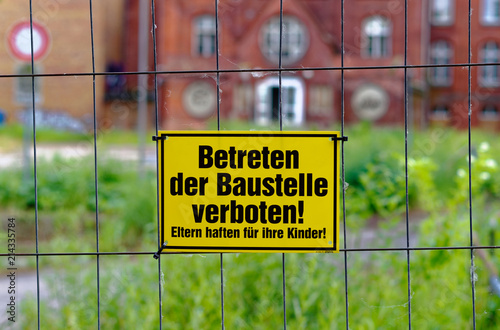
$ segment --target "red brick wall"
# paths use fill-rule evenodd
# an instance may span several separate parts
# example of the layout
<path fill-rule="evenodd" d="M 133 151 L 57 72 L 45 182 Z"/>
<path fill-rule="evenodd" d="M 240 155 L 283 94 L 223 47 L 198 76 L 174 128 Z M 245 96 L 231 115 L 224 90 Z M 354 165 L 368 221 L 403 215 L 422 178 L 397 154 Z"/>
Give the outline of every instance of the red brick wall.
<path fill-rule="evenodd" d="M 42 101 L 36 108 L 51 111 L 64 111 L 78 118 L 92 116 L 93 106 L 92 77 L 71 76 L 72 73 L 92 72 L 92 59 L 89 0 L 48 0 L 46 1 L 33 1 L 33 20 L 46 27 L 50 34 L 51 45 L 46 56 L 34 64 L 43 73 L 67 73 L 68 77 L 49 77 L 39 78 L 41 89 Z M 95 71 L 104 72 L 108 57 L 118 61 L 121 55 L 120 43 L 122 13 L 121 8 L 122 0 L 93 1 L 94 46 Z M 13 25 L 22 20 L 29 20 L 29 5 L 28 1 L 4 0 L 0 2 L 0 11 L 2 15 L 0 22 L 0 29 L 3 40 L 0 44 L 0 74 L 14 74 L 22 62 L 15 58 L 8 49 L 6 38 Z M 15 82 L 15 78 L 1 78 L 0 83 L 0 108 L 6 110 L 9 116 L 9 121 L 14 121 L 17 112 L 24 106 L 17 103 L 13 98 Z M 98 112 L 102 111 L 104 96 L 104 77 L 96 77 L 96 99 Z"/>

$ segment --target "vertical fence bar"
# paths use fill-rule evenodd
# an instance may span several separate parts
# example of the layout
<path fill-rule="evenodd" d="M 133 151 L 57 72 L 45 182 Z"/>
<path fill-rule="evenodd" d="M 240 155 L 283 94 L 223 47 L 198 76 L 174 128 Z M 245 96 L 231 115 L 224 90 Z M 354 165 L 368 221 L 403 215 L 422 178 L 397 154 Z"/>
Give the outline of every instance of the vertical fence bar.
<path fill-rule="evenodd" d="M 283 95 L 282 86 L 282 58 L 283 36 L 283 0 L 280 0 L 280 13 L 279 42 L 279 48 L 278 65 L 279 69 L 278 74 L 279 81 L 278 92 L 278 97 L 279 101 L 278 104 L 279 126 L 279 130 L 283 132 L 283 108 L 282 99 Z M 285 261 L 286 263 L 285 253 L 282 253 L 282 275 L 283 309 L 283 326 L 285 330 L 287 329 L 287 324 L 286 301 L 286 272 Z"/>
<path fill-rule="evenodd" d="M 215 38 L 216 60 L 216 84 L 217 92 L 216 90 L 217 100 L 217 129 L 219 132 L 221 128 L 220 125 L 220 72 L 219 55 L 220 57 L 219 40 L 219 25 L 218 0 L 214 0 L 215 6 Z M 224 310 L 224 282 L 223 259 L 223 253 L 220 253 L 220 282 L 221 316 L 221 327 L 223 330 L 225 329 Z"/>
<path fill-rule="evenodd" d="M 157 55 L 156 21 L 155 9 L 155 0 L 151 0 L 151 12 L 152 30 L 151 30 L 153 42 L 153 59 L 154 81 L 154 102 L 155 124 L 155 135 L 158 136 L 159 126 L 158 88 Z M 159 193 L 160 186 L 159 177 L 159 166 L 158 168 L 159 161 L 157 158 L 155 162 L 156 176 L 156 198 L 157 220 L 157 246 L 159 250 L 164 242 L 161 242 L 160 229 L 160 223 L 159 204 L 160 206 Z M 158 301 L 159 329 L 162 330 L 162 293 L 163 285 L 162 281 L 163 279 L 161 265 L 161 253 L 159 253 L 157 261 L 158 279 Z M 156 148 L 155 157 L 158 158 L 158 140 L 156 140 Z"/>
<path fill-rule="evenodd" d="M 471 54 L 472 49 L 471 42 L 471 23 L 472 9 L 471 0 L 469 0 L 468 3 L 468 54 L 468 72 L 468 98 L 467 96 L 468 104 L 467 106 L 468 110 L 468 178 L 469 184 L 468 186 L 469 190 L 468 195 L 469 205 L 470 247 L 470 271 L 471 291 L 473 324 L 473 328 L 476 329 L 476 319 L 475 296 L 475 273 L 473 241 L 473 219 L 472 196 L 472 147 L 471 124 L 472 107 L 471 104 Z"/>
<path fill-rule="evenodd" d="M 282 62 L 282 57 L 283 35 L 283 0 L 280 0 L 280 15 L 279 23 L 280 21 L 279 34 L 279 48 L 278 65 L 279 69 L 278 74 L 279 81 L 278 96 L 279 101 L 278 103 L 279 125 L 279 130 L 282 131 L 283 129 L 283 121 L 282 98 Z"/>
<path fill-rule="evenodd" d="M 222 330 L 226 329 L 225 328 L 224 301 L 224 284 L 223 257 L 223 253 L 220 253 L 220 278 L 221 302 L 221 326 Z"/>
<path fill-rule="evenodd" d="M 343 232 L 344 240 L 343 244 L 344 252 L 344 277 L 345 293 L 346 329 L 349 329 L 349 310 L 348 287 L 348 263 L 347 240 L 346 217 L 346 192 L 347 186 L 345 180 L 345 161 L 344 138 L 341 142 L 342 146 L 341 150 L 342 184 L 342 196 L 343 216 L 342 214 L 343 222 Z M 344 59 L 345 54 L 344 35 L 344 16 L 345 2 L 343 0 L 340 2 L 341 24 L 341 42 L 340 46 L 341 58 L 341 109 L 341 137 L 345 136 L 345 105 L 344 94 L 345 82 Z"/>
<path fill-rule="evenodd" d="M 93 133 L 94 143 L 93 147 L 94 159 L 94 174 L 95 204 L 96 208 L 95 215 L 95 228 L 96 248 L 97 256 L 96 254 L 97 280 L 97 300 L 98 324 L 98 329 L 101 329 L 100 308 L 100 258 L 99 254 L 100 250 L 99 243 L 99 212 L 98 189 L 98 172 L 97 139 L 97 126 L 96 103 L 96 79 L 94 39 L 93 12 L 93 4 L 92 0 L 89 0 L 89 6 L 91 38 L 91 53 L 92 67 L 93 89 Z"/>
<path fill-rule="evenodd" d="M 37 293 L 37 321 L 38 329 L 40 329 L 40 285 L 39 252 L 39 233 L 38 210 L 38 193 L 37 170 L 37 158 L 36 135 L 36 118 L 35 114 L 36 112 L 35 89 L 34 53 L 33 20 L 33 9 L 32 0 L 29 0 L 30 32 L 31 68 L 31 76 L 32 98 L 32 118 L 33 148 L 34 180 L 35 213 L 35 232 L 36 264 L 36 271 Z"/>
<path fill-rule="evenodd" d="M 408 328 L 411 330 L 412 325 L 411 320 L 411 277 L 410 254 L 410 239 L 409 216 L 409 184 L 408 161 L 408 137 L 409 125 L 408 120 L 409 102 L 408 93 L 410 86 L 408 86 L 408 9 L 408 0 L 405 0 L 404 19 L 405 25 L 404 32 L 405 36 L 404 41 L 404 110 L 405 132 L 404 131 L 405 140 L 405 208 L 406 243 L 407 275 L 407 288 L 408 310 Z"/>
<path fill-rule="evenodd" d="M 217 100 L 217 130 L 220 130 L 220 75 L 219 58 L 220 54 L 219 45 L 219 28 L 218 5 L 219 0 L 214 0 L 215 6 L 215 46 L 216 52 L 217 52 L 215 57 L 216 61 L 216 84 L 217 92 L 216 90 Z"/>
<path fill-rule="evenodd" d="M 284 329 L 286 330 L 287 328 L 287 323 L 286 304 L 286 272 L 285 261 L 286 261 L 285 257 L 285 253 L 282 253 L 282 282 L 283 302 L 283 315 Z"/>

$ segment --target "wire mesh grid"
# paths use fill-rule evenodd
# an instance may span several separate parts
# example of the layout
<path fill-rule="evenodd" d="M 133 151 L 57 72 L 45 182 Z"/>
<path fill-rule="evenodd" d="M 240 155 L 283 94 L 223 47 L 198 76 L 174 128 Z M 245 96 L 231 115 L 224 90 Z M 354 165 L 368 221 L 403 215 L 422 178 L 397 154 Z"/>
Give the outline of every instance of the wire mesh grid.
<path fill-rule="evenodd" d="M 216 70 L 185 70 L 163 71 L 158 68 L 157 59 L 157 39 L 156 28 L 151 29 L 153 44 L 154 71 L 121 72 L 117 73 L 96 71 L 94 52 L 94 1 L 89 0 L 88 4 L 90 28 L 90 45 L 92 52 L 92 72 L 50 73 L 35 73 L 34 68 L 34 57 L 31 57 L 31 74 L 14 74 L 0 75 L 1 79 L 21 77 L 30 77 L 32 86 L 33 138 L 34 193 L 35 253 L 16 253 L 17 257 L 34 257 L 36 261 L 36 284 L 37 324 L 39 329 L 46 327 L 40 321 L 42 297 L 40 290 L 40 277 L 42 260 L 47 258 L 88 256 L 95 257 L 96 303 L 88 302 L 88 308 L 95 308 L 97 312 L 97 328 L 101 327 L 102 290 L 101 279 L 101 267 L 104 258 L 126 256 L 133 256 L 139 259 L 151 259 L 156 251 L 139 252 L 135 251 L 101 251 L 100 244 L 102 237 L 99 231 L 100 224 L 98 147 L 97 143 L 98 121 L 96 111 L 96 78 L 100 76 L 121 75 L 148 75 L 153 77 L 155 128 L 157 135 L 160 126 L 159 117 L 159 96 L 158 75 L 169 76 L 194 74 L 199 75 L 207 74 L 215 75 L 217 95 L 217 129 L 221 130 L 220 95 L 222 74 L 237 73 L 277 73 L 279 80 L 279 112 L 282 108 L 282 74 L 289 72 L 314 71 L 334 71 L 340 73 L 341 100 L 341 112 L 340 127 L 342 136 L 350 135 L 345 123 L 345 72 L 350 71 L 358 71 L 398 69 L 404 71 L 404 137 L 404 158 L 405 188 L 404 245 L 399 247 L 388 246 L 376 247 L 349 247 L 348 232 L 349 210 L 346 206 L 346 193 L 345 174 L 349 169 L 349 164 L 345 162 L 344 141 L 341 150 L 342 204 L 342 223 L 343 247 L 339 255 L 332 255 L 331 258 L 342 258 L 343 272 L 343 293 L 345 304 L 343 319 L 346 329 L 356 326 L 356 320 L 352 320 L 349 312 L 352 305 L 350 301 L 351 280 L 359 275 L 350 270 L 349 261 L 364 252 L 371 254 L 400 252 L 404 254 L 406 259 L 406 295 L 399 299 L 404 313 L 400 318 L 407 321 L 397 323 L 401 327 L 412 328 L 413 310 L 412 299 L 414 292 L 412 285 L 412 273 L 419 271 L 412 268 L 412 254 L 421 251 L 470 251 L 469 263 L 471 272 L 469 298 L 470 302 L 471 327 L 476 328 L 476 292 L 473 271 L 476 267 L 474 256 L 478 250 L 498 249 L 497 245 L 479 245 L 474 241 L 473 230 L 473 220 L 472 188 L 474 177 L 472 171 L 473 153 L 472 128 L 471 90 L 472 68 L 484 65 L 472 62 L 471 31 L 471 14 L 467 23 L 467 42 L 468 56 L 467 63 L 449 63 L 445 67 L 466 69 L 468 73 L 468 88 L 466 104 L 468 109 L 468 209 L 469 225 L 468 236 L 470 244 L 459 246 L 413 246 L 411 242 L 409 189 L 411 180 L 408 167 L 409 159 L 409 95 L 408 76 L 410 70 L 443 67 L 439 64 L 408 64 L 408 6 L 409 0 L 405 0 L 403 13 L 405 25 L 404 54 L 403 64 L 376 66 L 346 66 L 345 62 L 344 27 L 345 1 L 339 1 L 340 21 L 340 66 L 306 68 L 300 67 L 284 68 L 282 62 L 284 3 L 279 0 L 280 35 L 279 54 L 279 62 L 277 67 L 266 69 L 220 69 L 219 56 L 216 56 Z M 38 209 L 39 191 L 37 179 L 37 124 L 36 119 L 37 103 L 35 99 L 35 78 L 64 76 L 81 77 L 91 77 L 93 94 L 93 143 L 95 202 L 95 244 L 94 251 L 84 252 L 49 252 L 43 253 L 39 251 L 39 216 Z M 163 254 L 157 261 L 157 268 L 149 270 L 157 272 L 157 299 L 159 328 L 170 328 L 168 311 L 162 310 L 162 300 L 168 299 L 168 283 L 163 283 L 163 275 L 162 260 L 171 256 Z M 281 259 L 282 322 L 283 328 L 287 329 L 287 307 L 294 307 L 296 297 L 287 296 L 287 264 L 288 255 L 282 254 Z M 231 312 L 231 306 L 225 302 L 226 275 L 227 271 L 224 266 L 226 255 L 221 253 L 219 257 L 220 289 L 220 312 L 221 328 L 225 329 L 226 315 Z M 216 21 L 215 48 L 219 50 L 219 1 L 213 0 Z M 151 25 L 156 27 L 157 12 L 155 6 L 158 1 L 152 0 L 148 3 Z M 33 0 L 29 0 L 29 18 L 33 32 Z M 459 8 L 470 13 L 473 5 L 470 0 L 467 8 Z M 279 115 L 279 130 L 283 130 L 283 116 Z M 33 48 L 33 33 L 31 33 L 31 48 Z M 158 248 L 161 245 L 158 229 Z M 322 283 L 325 287 L 331 283 Z M 3 252 L 2 257 L 9 256 Z M 374 306 L 364 306 L 368 309 Z"/>

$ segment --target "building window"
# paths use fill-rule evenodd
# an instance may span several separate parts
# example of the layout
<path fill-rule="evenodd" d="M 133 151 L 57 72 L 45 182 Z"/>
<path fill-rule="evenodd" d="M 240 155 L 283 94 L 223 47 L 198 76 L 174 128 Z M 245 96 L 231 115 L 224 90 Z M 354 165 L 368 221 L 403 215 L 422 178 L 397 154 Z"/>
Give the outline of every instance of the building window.
<path fill-rule="evenodd" d="M 210 15 L 204 15 L 195 19 L 193 28 L 194 34 L 193 40 L 194 42 L 194 51 L 196 55 L 204 57 L 209 57 L 215 55 L 216 49 L 215 50 L 216 26 L 215 17 Z"/>
<path fill-rule="evenodd" d="M 291 64 L 301 59 L 306 53 L 308 46 L 308 40 L 306 28 L 297 18 L 290 16 L 283 16 L 283 26 L 282 31 L 283 35 L 282 44 L 282 52 L 281 54 L 282 64 Z M 266 58 L 274 63 L 279 63 L 280 41 L 280 17 L 272 17 L 263 27 L 261 31 L 260 42 L 261 51 Z"/>
<path fill-rule="evenodd" d="M 233 109 L 232 116 L 237 117 L 245 116 L 250 115 L 253 104 L 253 93 L 252 86 L 248 83 L 241 84 L 235 85 L 233 92 Z"/>
<path fill-rule="evenodd" d="M 433 0 L 431 7 L 431 21 L 433 25 L 450 25 L 453 23 L 454 17 L 453 19 L 454 11 L 453 0 Z"/>
<path fill-rule="evenodd" d="M 500 116 L 497 107 L 493 105 L 486 105 L 481 111 L 480 115 L 480 119 L 486 121 L 496 121 L 500 120 Z"/>
<path fill-rule="evenodd" d="M 449 43 L 443 40 L 432 43 L 431 48 L 431 52 L 430 56 L 431 64 L 436 65 L 440 65 L 442 66 L 430 67 L 430 81 L 433 85 L 440 86 L 447 86 L 451 84 L 452 80 L 451 72 L 451 68 L 446 66 L 451 63 L 453 52 L 451 47 Z"/>
<path fill-rule="evenodd" d="M 213 86 L 207 82 L 201 81 L 196 81 L 187 86 L 183 93 L 183 105 L 188 114 L 195 118 L 201 119 L 205 119 L 211 116 L 216 108 L 217 100 L 217 96 Z"/>
<path fill-rule="evenodd" d="M 362 45 L 363 53 L 366 57 L 373 58 L 382 58 L 390 56 L 391 32 L 391 24 L 387 19 L 380 16 L 373 16 L 364 21 L 362 29 L 363 34 Z"/>
<path fill-rule="evenodd" d="M 384 117 L 389 110 L 390 102 L 390 96 L 384 88 L 374 83 L 364 83 L 355 89 L 351 97 L 351 106 L 356 116 L 361 120 L 374 122 Z"/>
<path fill-rule="evenodd" d="M 333 113 L 333 91 L 331 86 L 327 85 L 311 85 L 309 92 L 309 111 L 311 115 L 318 116 L 327 116 Z"/>
<path fill-rule="evenodd" d="M 481 85 L 486 86 L 495 86 L 499 85 L 498 69 L 498 65 L 490 65 L 486 66 L 479 67 L 479 80 Z M 499 48 L 496 42 L 488 42 L 482 47 L 480 54 L 482 63 L 499 63 Z"/>
<path fill-rule="evenodd" d="M 432 109 L 431 118 L 434 120 L 448 120 L 450 117 L 450 115 L 448 107 L 443 105 L 438 105 L 440 106 L 437 106 Z"/>
<path fill-rule="evenodd" d="M 500 23 L 500 0 L 483 0 L 482 13 L 482 23 L 486 25 L 499 25 Z"/>
<path fill-rule="evenodd" d="M 115 74 L 105 76 L 105 100 L 107 101 L 123 99 L 126 99 L 131 96 L 126 92 L 126 76 L 122 75 Z M 123 64 L 119 63 L 111 63 L 107 65 L 106 71 L 112 73 L 125 72 Z"/>

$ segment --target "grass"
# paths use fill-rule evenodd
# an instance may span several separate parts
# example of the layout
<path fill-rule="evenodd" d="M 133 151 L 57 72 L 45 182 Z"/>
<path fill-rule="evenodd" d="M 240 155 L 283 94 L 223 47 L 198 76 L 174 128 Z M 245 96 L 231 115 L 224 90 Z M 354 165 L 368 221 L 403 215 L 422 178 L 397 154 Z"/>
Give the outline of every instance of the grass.
<path fill-rule="evenodd" d="M 448 130 L 412 131 L 409 147 L 408 160 L 410 211 L 424 212 L 412 233 L 417 247 L 469 246 L 470 225 L 468 203 L 468 176 L 461 177 L 462 170 L 468 172 L 466 133 Z M 350 184 L 346 194 L 347 233 L 371 233 L 384 240 L 383 247 L 398 246 L 396 231 L 404 227 L 405 197 L 404 130 L 397 128 L 377 128 L 362 124 L 345 129 L 350 140 L 345 144 L 346 181 Z M 39 252 L 90 252 L 96 249 L 96 213 L 93 160 L 89 158 L 74 160 L 57 158 L 39 163 L 38 172 Z M 99 243 L 101 251 L 156 251 L 156 181 L 154 171 L 149 171 L 141 180 L 133 164 L 104 159 L 98 163 Z M 410 251 L 412 327 L 416 328 L 458 329 L 471 327 L 472 318 L 470 250 Z M 347 253 L 349 327 L 365 329 L 399 329 L 408 327 L 407 255 L 405 251 L 370 251 Z M 287 254 L 285 258 L 286 277 L 287 325 L 291 328 L 329 329 L 346 327 L 344 258 L 342 254 Z M 275 329 L 283 326 L 282 254 L 225 254 L 223 259 L 224 277 L 225 327 L 241 329 Z M 162 255 L 160 272 L 163 323 L 164 329 L 220 328 L 220 256 L 216 254 L 202 255 Z M 131 256 L 100 256 L 101 326 L 106 329 L 139 328 L 156 328 L 159 322 L 158 299 L 158 265 L 151 255 Z M 47 282 L 49 296 L 41 302 L 41 326 L 57 329 L 95 328 L 97 323 L 96 256 L 43 256 L 39 258 L 43 277 Z M 500 145 L 498 136 L 484 132 L 473 132 L 473 229 L 480 244 L 498 245 L 496 238 L 500 227 L 499 181 Z M 17 217 L 18 252 L 34 252 L 34 187 L 23 180 L 21 169 L 9 168 L 0 170 L 0 215 L 3 219 L 9 216 Z M 475 258 L 476 320 L 478 328 L 493 329 L 500 321 L 500 297 L 491 294 L 488 279 L 491 275 L 482 259 Z M 21 329 L 37 327 L 36 299 L 27 297 L 21 301 Z M 105 143 L 132 141 L 134 133 L 110 132 L 102 135 Z M 19 261 L 19 267 L 33 271 L 36 258 L 26 257 Z M 0 132 L 0 141 L 19 141 L 19 135 Z M 498 253 L 487 251 L 494 265 L 500 265 Z M 373 217 L 378 220 L 377 227 L 366 228 Z M 0 246 L 6 246 L 5 237 L 0 237 Z"/>
<path fill-rule="evenodd" d="M 37 143 L 48 144 L 70 144 L 84 142 L 93 143 L 94 138 L 93 131 L 85 133 L 80 133 L 65 131 L 60 131 L 49 129 L 37 128 L 36 134 L 36 138 Z M 0 126 L 0 152 L 12 152 L 18 150 L 22 147 L 24 130 L 23 126 L 19 124 L 13 124 Z M 117 130 L 108 130 L 106 131 L 98 131 L 97 134 L 98 143 L 109 145 L 133 145 L 139 142 L 137 132 L 133 131 Z M 151 141 L 151 136 L 156 134 L 152 131 L 146 133 L 146 141 Z M 33 136 L 30 129 L 29 138 L 30 144 L 32 144 Z"/>
<path fill-rule="evenodd" d="M 449 329 L 466 328 L 473 322 L 468 270 L 470 259 L 466 251 L 423 251 L 412 254 L 412 325 L 417 328 L 430 328 Z M 406 257 L 404 252 L 371 252 L 370 256 L 357 258 L 353 255 L 349 262 L 349 313 L 350 327 L 366 329 L 401 329 L 408 325 Z M 224 256 L 224 277 L 225 323 L 226 328 L 249 329 L 271 329 L 283 327 L 281 254 L 230 254 Z M 319 254 L 286 254 L 286 269 L 287 325 L 294 329 L 320 329 L 345 328 L 345 288 L 341 255 Z M 161 281 L 163 326 L 168 329 L 203 328 L 207 329 L 218 328 L 221 323 L 220 298 L 220 267 L 218 255 L 173 255 L 162 257 Z M 141 328 L 147 329 L 156 328 L 159 322 L 157 265 L 151 256 L 140 258 L 102 256 L 100 264 L 101 310 L 101 326 L 106 329 Z M 48 281 L 50 295 L 41 305 L 41 326 L 57 329 L 68 329 L 94 328 L 97 323 L 97 309 L 96 266 L 95 259 L 59 257 L 65 269 L 53 273 Z M 485 274 L 479 269 L 476 295 L 478 316 L 477 328 L 494 328 L 497 318 L 498 298 L 489 293 Z M 35 298 L 21 302 L 23 312 L 22 329 L 30 329 L 37 325 Z M 42 270 L 48 266 L 42 260 Z"/>

